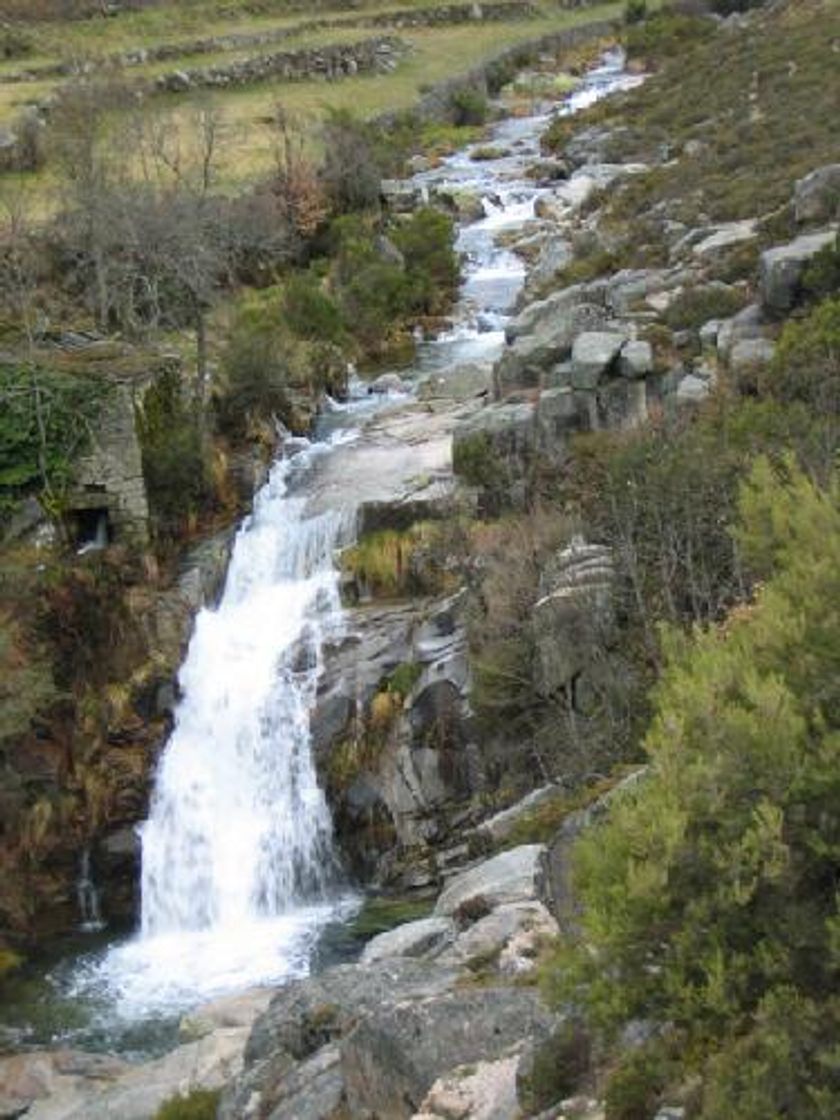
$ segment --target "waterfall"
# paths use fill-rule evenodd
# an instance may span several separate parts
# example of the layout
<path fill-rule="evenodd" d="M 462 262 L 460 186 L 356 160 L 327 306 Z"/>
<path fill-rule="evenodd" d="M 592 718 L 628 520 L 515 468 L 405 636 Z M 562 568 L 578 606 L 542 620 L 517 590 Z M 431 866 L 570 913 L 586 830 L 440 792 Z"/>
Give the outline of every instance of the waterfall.
<path fill-rule="evenodd" d="M 85 932 L 97 932 L 105 926 L 101 916 L 99 894 L 94 881 L 91 864 L 90 849 L 86 846 L 81 853 L 79 872 L 76 884 L 77 898 L 81 920 L 80 929 Z"/>
<path fill-rule="evenodd" d="M 149 818 L 142 829 L 142 928 L 143 936 L 226 927 L 281 914 L 306 902 L 324 898 L 337 876 L 328 808 L 317 781 L 310 749 L 309 713 L 314 703 L 324 638 L 341 627 L 341 611 L 333 551 L 348 538 L 349 516 L 331 512 L 309 520 L 302 517 L 304 500 L 287 494 L 291 461 L 278 463 L 236 540 L 224 593 L 217 609 L 201 611 L 180 677 L 183 698 L 176 713 L 175 727 L 158 768 Z"/>

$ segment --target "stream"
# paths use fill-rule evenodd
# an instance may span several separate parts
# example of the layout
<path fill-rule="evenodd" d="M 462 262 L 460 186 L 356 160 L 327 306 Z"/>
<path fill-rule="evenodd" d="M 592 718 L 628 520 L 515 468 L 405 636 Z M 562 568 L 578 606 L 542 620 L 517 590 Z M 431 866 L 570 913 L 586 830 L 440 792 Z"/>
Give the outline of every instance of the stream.
<path fill-rule="evenodd" d="M 341 636 L 349 622 L 340 600 L 335 553 L 352 541 L 360 502 L 393 500 L 421 485 L 451 485 L 451 419 L 440 426 L 414 403 L 413 385 L 461 364 L 494 361 L 504 345 L 504 328 L 525 282 L 522 260 L 498 244 L 499 234 L 533 218 L 535 201 L 545 189 L 524 177 L 527 165 L 539 158 L 539 139 L 553 113 L 574 113 L 600 97 L 638 81 L 625 73 L 620 52 L 612 52 L 560 105 L 542 105 L 536 115 L 505 119 L 483 141 L 506 151 L 501 158 L 476 162 L 470 146 L 414 180 L 423 191 L 442 185 L 480 192 L 486 217 L 461 227 L 457 247 L 464 259 L 463 284 L 449 331 L 419 343 L 412 367 L 399 371 L 407 390 L 373 395 L 358 381 L 347 402 L 326 408 L 312 441 L 296 441 L 295 454 L 277 462 L 237 535 L 220 604 L 200 612 L 180 676 L 181 694 L 174 729 L 158 766 L 149 819 L 140 827 L 142 840 L 142 913 L 140 930 L 121 938 L 95 929 L 96 898 L 88 867 L 82 884 L 89 927 L 38 974 L 9 984 L 0 1026 L 17 1030 L 24 1044 L 56 1042 L 139 1055 L 159 1052 L 173 1043 L 178 1020 L 190 1007 L 235 990 L 280 982 L 357 953 L 359 944 L 341 934 L 360 904 L 359 892 L 345 881 L 333 843 L 329 811 L 316 777 L 310 746 L 309 713 L 314 704 L 326 644 Z"/>

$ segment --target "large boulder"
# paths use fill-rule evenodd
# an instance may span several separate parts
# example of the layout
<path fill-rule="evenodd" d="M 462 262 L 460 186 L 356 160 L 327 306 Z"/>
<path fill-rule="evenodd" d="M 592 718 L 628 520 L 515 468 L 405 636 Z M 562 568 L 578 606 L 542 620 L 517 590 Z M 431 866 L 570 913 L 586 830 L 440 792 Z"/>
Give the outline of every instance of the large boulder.
<path fill-rule="evenodd" d="M 817 223 L 835 220 L 840 214 L 840 162 L 818 168 L 797 182 L 795 186 L 793 199 L 795 218 L 798 223 Z"/>
<path fill-rule="evenodd" d="M 820 232 L 802 235 L 790 243 L 769 249 L 762 253 L 760 259 L 760 294 L 763 307 L 772 315 L 782 316 L 791 311 L 799 299 L 802 276 L 807 265 L 820 250 L 834 243 L 838 234 L 833 229 Z"/>
<path fill-rule="evenodd" d="M 479 963 L 483 966 L 495 961 L 500 970 L 513 974 L 521 974 L 533 968 L 536 943 L 539 938 L 556 935 L 558 931 L 555 921 L 541 902 L 531 900 L 500 905 L 473 923 L 455 939 L 453 943 L 435 957 L 440 963 L 463 965 Z"/>
<path fill-rule="evenodd" d="M 576 337 L 573 344 L 571 358 L 571 383 L 575 389 L 592 390 L 612 371 L 621 350 L 627 339 L 626 334 L 614 331 L 585 331 Z"/>
<path fill-rule="evenodd" d="M 543 1004 L 534 988 L 501 987 L 474 989 L 466 988 L 424 1001 L 382 1008 L 365 1017 L 342 1043 L 342 1059 L 349 1114 L 360 1118 L 387 1117 L 395 1119 L 413 1117 L 437 1079 L 457 1066 L 480 1061 L 491 1062 L 503 1056 L 513 1046 L 524 1041 L 544 1042 L 556 1027 L 557 1019 Z"/>
<path fill-rule="evenodd" d="M 488 910 L 504 904 L 533 900 L 539 896 L 541 887 L 540 859 L 544 846 L 537 844 L 520 846 L 503 852 L 456 876 L 450 881 L 437 900 L 434 913 L 438 916 L 451 916 L 462 909 L 478 903 Z"/>
<path fill-rule="evenodd" d="M 540 694 L 549 696 L 569 686 L 588 663 L 594 649 L 602 650 L 613 625 L 613 594 L 614 570 L 610 549 L 576 539 L 545 566 L 540 585 L 540 596 L 533 608 L 532 620 L 536 650 L 536 683 Z"/>
<path fill-rule="evenodd" d="M 267 1010 L 255 1023 L 245 1051 L 245 1070 L 226 1087 L 219 1108 L 219 1120 L 238 1120 L 245 1116 L 270 1116 L 279 1120 L 318 1120 L 330 1116 L 344 1093 L 343 1063 L 339 1063 L 338 1054 L 342 1039 L 366 1016 L 398 1004 L 435 999 L 454 988 L 459 972 L 443 965 L 406 959 L 379 961 L 366 966 L 341 965 L 315 976 L 289 983 L 276 993 Z"/>

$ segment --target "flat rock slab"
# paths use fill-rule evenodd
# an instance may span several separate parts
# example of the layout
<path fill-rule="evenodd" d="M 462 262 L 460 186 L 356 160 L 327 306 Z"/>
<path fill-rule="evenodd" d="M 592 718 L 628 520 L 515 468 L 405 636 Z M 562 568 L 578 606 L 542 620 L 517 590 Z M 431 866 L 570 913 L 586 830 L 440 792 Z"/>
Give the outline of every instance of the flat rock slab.
<path fill-rule="evenodd" d="M 315 464 L 311 484 L 311 495 L 305 513 L 310 516 L 337 509 L 357 508 L 366 503 L 434 502 L 447 500 L 452 494 L 451 433 L 464 411 L 476 406 L 451 403 L 434 411 L 422 404 L 412 403 L 384 412 L 370 421 L 362 430 L 359 438 L 338 447 Z"/>
<path fill-rule="evenodd" d="M 447 942 L 453 940 L 455 933 L 455 924 L 450 918 L 438 917 L 432 917 L 406 923 L 376 936 L 366 945 L 361 958 L 361 964 L 367 964 L 378 960 L 405 957 L 419 957 L 438 949 Z"/>
<path fill-rule="evenodd" d="M 504 852 L 455 877 L 446 887 L 438 899 L 434 913 L 439 916 L 451 916 L 463 906 L 481 899 L 489 910 L 504 904 L 534 900 L 539 896 L 541 881 L 541 858 L 545 845 L 534 844 L 520 846 Z"/>

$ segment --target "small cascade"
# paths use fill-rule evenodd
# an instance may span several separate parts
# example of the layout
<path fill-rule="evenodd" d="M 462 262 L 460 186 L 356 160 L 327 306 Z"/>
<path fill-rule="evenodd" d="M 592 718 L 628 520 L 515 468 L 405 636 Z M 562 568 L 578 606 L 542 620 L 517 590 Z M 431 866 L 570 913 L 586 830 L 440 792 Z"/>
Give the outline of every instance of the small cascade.
<path fill-rule="evenodd" d="M 104 923 L 101 916 L 99 893 L 94 881 L 91 864 L 90 849 L 86 846 L 81 853 L 79 872 L 76 885 L 78 904 L 81 921 L 80 928 L 83 932 L 97 932 L 104 928 Z"/>

